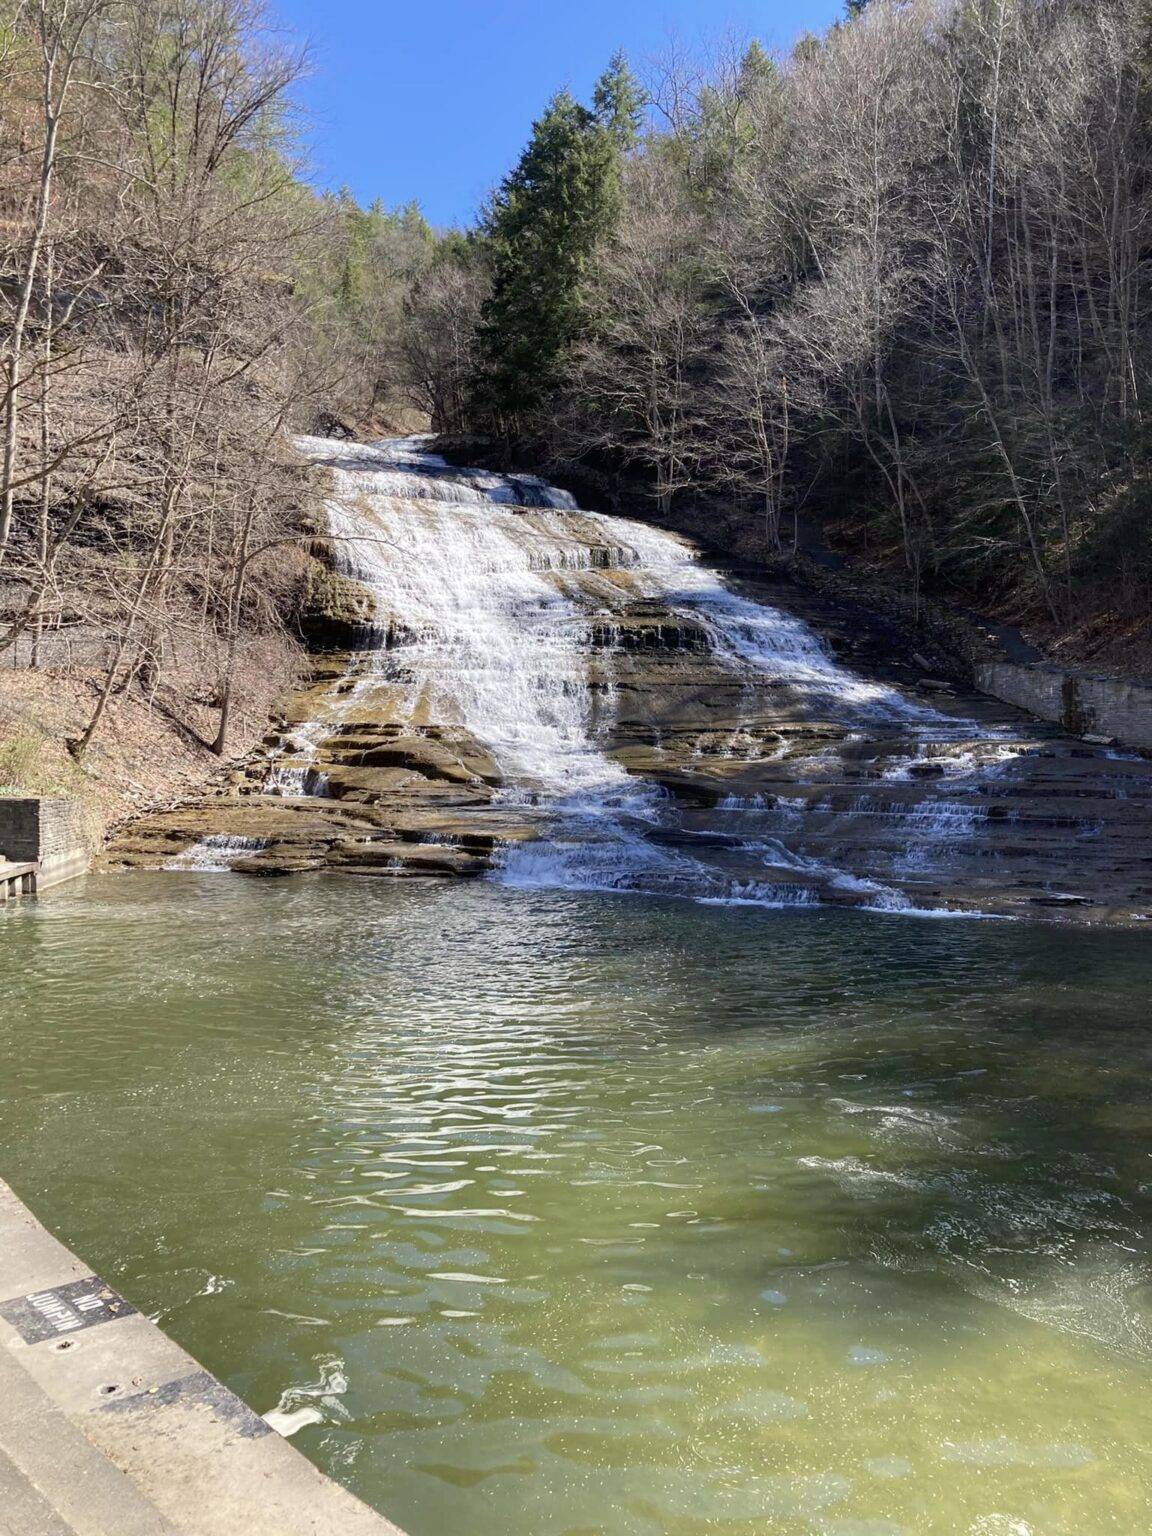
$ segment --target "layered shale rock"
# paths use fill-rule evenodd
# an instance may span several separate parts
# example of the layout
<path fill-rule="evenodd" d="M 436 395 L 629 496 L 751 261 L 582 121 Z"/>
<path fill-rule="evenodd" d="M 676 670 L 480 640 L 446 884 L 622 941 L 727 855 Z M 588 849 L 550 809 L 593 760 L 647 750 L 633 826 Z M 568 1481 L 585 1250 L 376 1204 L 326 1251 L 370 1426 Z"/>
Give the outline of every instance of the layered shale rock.
<path fill-rule="evenodd" d="M 327 511 L 338 568 L 313 582 L 313 633 L 342 648 L 317 653 L 313 677 L 224 794 L 136 824 L 108 850 L 111 863 L 263 873 L 327 870 L 385 876 L 497 874 L 510 885 L 597 888 L 769 905 L 835 902 L 901 911 L 950 909 L 1115 922 L 1140 921 L 1152 910 L 1152 764 L 1140 755 L 1084 743 L 987 699 L 960 695 L 905 655 L 882 621 L 780 584 L 710 570 L 684 541 L 641 524 L 584 512 L 539 480 L 448 468 L 415 439 L 372 447 L 313 439 L 302 447 L 333 476 Z"/>

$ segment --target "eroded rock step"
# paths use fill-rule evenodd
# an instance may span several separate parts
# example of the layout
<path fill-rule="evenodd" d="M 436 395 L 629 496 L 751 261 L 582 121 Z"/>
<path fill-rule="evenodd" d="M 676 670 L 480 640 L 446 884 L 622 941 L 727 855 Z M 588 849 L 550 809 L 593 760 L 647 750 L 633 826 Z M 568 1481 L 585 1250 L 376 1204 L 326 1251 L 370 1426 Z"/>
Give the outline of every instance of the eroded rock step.
<path fill-rule="evenodd" d="M 107 862 L 122 866 L 234 869 L 248 875 L 328 870 L 376 876 L 482 875 L 520 849 L 550 849 L 615 885 L 614 857 L 629 841 L 656 851 L 651 880 L 627 886 L 676 895 L 741 892 L 857 905 L 947 907 L 1028 916 L 1057 914 L 1083 921 L 1141 922 L 1152 909 L 1152 761 L 1077 740 L 947 681 L 945 657 L 909 657 L 884 620 L 742 572 L 728 572 L 726 590 L 762 605 L 757 662 L 741 656 L 739 623 L 724 630 L 723 604 L 699 596 L 681 548 L 653 530 L 579 512 L 538 482 L 439 468 L 419 449 L 393 444 L 389 454 L 319 444 L 352 508 L 359 501 L 436 570 L 426 581 L 379 561 L 334 580 L 342 625 L 362 624 L 362 650 L 322 652 L 288 713 L 221 795 L 134 823 L 111 843 Z M 537 794 L 530 777 L 503 772 L 479 696 L 507 715 L 501 671 L 542 730 L 570 696 L 586 714 L 587 749 L 606 764 L 605 818 L 572 813 L 553 754 L 553 782 Z M 797 619 L 822 635 L 841 671 L 797 632 Z M 500 588 L 500 607 L 484 607 L 489 582 Z M 627 785 L 650 786 L 633 806 Z"/>
<path fill-rule="evenodd" d="M 661 786 L 670 808 L 655 838 L 667 846 L 682 846 L 736 883 L 760 879 L 836 903 L 872 906 L 877 892 L 838 882 L 830 870 L 903 893 L 913 905 L 945 905 L 1014 915 L 1057 915 L 1082 921 L 1139 921 L 1152 906 L 1152 761 L 1083 744 L 983 699 L 958 695 L 947 703 L 958 727 L 951 738 L 853 732 L 780 687 L 750 688 L 719 668 L 703 647 L 683 644 L 685 626 L 645 614 L 642 642 L 622 643 L 618 623 L 598 636 L 592 663 L 611 675 L 614 718 L 604 722 L 608 748 L 632 774 Z M 327 870 L 381 877 L 483 875 L 508 845 L 549 835 L 546 812 L 503 804 L 501 775 L 485 748 L 458 728 L 418 719 L 372 718 L 387 693 L 371 683 L 346 685 L 364 658 L 327 656 L 281 728 L 237 775 L 230 792 L 135 823 L 110 845 L 108 861 L 122 867 L 226 867 L 253 875 Z M 316 710 L 319 696 L 341 715 L 315 743 L 310 762 L 320 794 L 266 794 L 269 773 L 293 755 L 294 730 Z M 813 863 L 807 871 L 772 861 L 772 844 Z M 964 734 L 972 718 L 997 736 Z"/>

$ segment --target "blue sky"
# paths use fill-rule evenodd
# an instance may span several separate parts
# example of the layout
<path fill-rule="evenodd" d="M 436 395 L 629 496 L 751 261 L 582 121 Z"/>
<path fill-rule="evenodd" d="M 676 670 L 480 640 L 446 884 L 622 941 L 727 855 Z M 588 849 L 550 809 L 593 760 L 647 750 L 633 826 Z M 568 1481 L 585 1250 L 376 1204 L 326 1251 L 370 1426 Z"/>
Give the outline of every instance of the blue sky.
<path fill-rule="evenodd" d="M 584 98 L 615 48 L 623 47 L 637 67 L 665 49 L 673 37 L 688 45 L 730 34 L 782 46 L 803 29 L 823 29 L 843 8 L 838 0 L 484 0 L 273 0 L 274 9 L 293 32 L 313 45 L 313 75 L 297 92 L 306 116 L 315 182 L 330 188 L 347 185 L 362 203 L 378 197 L 391 206 L 416 197 L 435 224 L 467 223 L 486 193 L 514 163 L 534 118 L 554 91 L 565 85 Z"/>

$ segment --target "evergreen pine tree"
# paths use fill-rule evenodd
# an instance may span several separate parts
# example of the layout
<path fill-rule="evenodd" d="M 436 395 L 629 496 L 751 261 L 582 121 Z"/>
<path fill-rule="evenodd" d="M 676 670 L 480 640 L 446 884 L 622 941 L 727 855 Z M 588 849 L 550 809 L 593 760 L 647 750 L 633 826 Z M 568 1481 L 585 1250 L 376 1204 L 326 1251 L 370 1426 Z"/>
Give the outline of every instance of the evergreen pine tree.
<path fill-rule="evenodd" d="M 778 71 L 775 62 L 758 41 L 754 40 L 748 45 L 741 59 L 736 86 L 738 96 L 742 102 L 749 100 L 760 90 L 767 88 L 778 79 Z"/>
<path fill-rule="evenodd" d="M 521 160 L 496 193 L 485 222 L 493 277 L 492 291 L 483 308 L 478 337 L 480 371 L 473 403 L 479 415 L 503 430 L 515 429 L 546 395 L 562 355 L 581 330 L 581 281 L 597 241 L 612 228 L 619 205 L 619 169 L 623 137 L 637 109 L 622 90 L 627 73 L 622 71 L 620 92 L 605 84 L 602 98 L 611 126 L 564 91 L 554 98 L 536 125 Z"/>
<path fill-rule="evenodd" d="M 370 238 L 371 215 L 358 206 L 348 188 L 343 188 L 338 195 L 338 204 L 345 231 L 343 259 L 338 288 L 338 301 L 341 309 L 347 314 L 355 312 L 364 300 Z"/>
<path fill-rule="evenodd" d="M 622 150 L 627 151 L 635 147 L 639 137 L 646 97 L 629 67 L 624 53 L 618 50 L 610 61 L 608 68 L 596 83 L 593 95 L 593 104 L 597 120 L 609 130 Z"/>

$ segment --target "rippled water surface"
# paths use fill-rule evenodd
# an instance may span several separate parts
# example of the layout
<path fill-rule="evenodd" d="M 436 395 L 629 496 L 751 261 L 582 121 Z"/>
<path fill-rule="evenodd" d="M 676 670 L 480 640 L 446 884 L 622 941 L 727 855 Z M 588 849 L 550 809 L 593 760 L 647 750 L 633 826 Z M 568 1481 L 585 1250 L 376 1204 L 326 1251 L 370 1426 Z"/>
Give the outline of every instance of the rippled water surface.
<path fill-rule="evenodd" d="M 300 1416 L 299 1447 L 416 1536 L 556 1536 L 967 1533 L 977 1536 L 1094 1536 L 1152 1528 L 1152 936 L 814 911 L 777 912 L 471 885 L 398 886 L 312 878 L 264 884 L 225 874 L 98 878 L 0 914 L 0 1169 L 49 1224 L 259 1410 Z"/>

